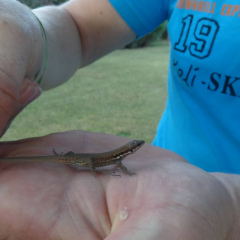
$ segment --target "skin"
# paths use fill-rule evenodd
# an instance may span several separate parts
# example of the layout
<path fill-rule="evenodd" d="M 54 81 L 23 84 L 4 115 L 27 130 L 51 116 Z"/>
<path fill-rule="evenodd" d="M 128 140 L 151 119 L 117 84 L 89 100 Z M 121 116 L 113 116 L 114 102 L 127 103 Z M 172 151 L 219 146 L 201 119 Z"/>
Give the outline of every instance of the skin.
<path fill-rule="evenodd" d="M 136 176 L 131 177 L 120 172 L 122 176 L 116 177 L 101 173 L 96 176 L 90 171 L 83 169 L 75 169 L 69 166 L 51 163 L 0 163 L 0 170 L 0 239 L 43 239 L 47 240 L 68 239 L 84 239 L 92 240 L 105 239 L 109 240 L 114 239 L 152 240 L 163 239 L 167 240 L 180 239 L 190 240 L 195 239 L 228 240 L 239 239 L 239 210 L 237 187 L 227 174 L 211 174 L 189 164 L 181 157 L 169 151 L 146 144 L 137 152 L 127 158 L 124 162 L 129 169 L 137 173 Z M 1 143 L 1 156 L 30 155 L 52 155 L 52 146 L 59 152 L 66 152 L 70 150 L 77 152 L 99 152 L 113 149 L 129 141 L 129 139 L 100 133 L 92 133 L 80 131 L 72 131 L 72 132 L 58 133 L 39 138 L 26 139 L 17 142 Z M 128 217 L 122 221 L 120 217 L 120 211 L 128 212 Z M 233 176 L 239 187 L 240 181 L 239 176 Z"/>
<path fill-rule="evenodd" d="M 0 117 L 0 136 L 7 129 L 11 122 L 18 113 L 41 94 L 42 90 L 53 88 L 67 81 L 74 73 L 79 68 L 87 65 L 104 55 L 114 50 L 122 47 L 136 38 L 135 34 L 131 30 L 110 5 L 107 0 L 101 0 L 101 4 L 96 0 L 73 0 L 60 7 L 45 7 L 34 10 L 35 15 L 39 18 L 44 26 L 46 32 L 48 44 L 48 64 L 40 87 L 33 80 L 35 75 L 39 70 L 42 72 L 44 62 L 45 42 L 42 30 L 39 23 L 30 10 L 14 0 L 0 0 L 1 15 L 0 20 L 0 26 L 1 32 L 0 41 L 0 45 L 5 47 L 0 48 Z"/>
<path fill-rule="evenodd" d="M 0 239 L 89 239 L 121 239 L 183 239 L 236 240 L 240 238 L 239 228 L 240 198 L 240 176 L 217 173 L 207 173 L 187 163 L 183 158 L 169 151 L 147 145 L 124 161 L 129 170 L 137 172 L 137 176 L 131 177 L 124 175 L 120 178 L 102 174 L 95 176 L 89 171 L 72 169 L 68 166 L 44 163 L 0 164 Z M 42 89 L 50 89 L 66 81 L 80 67 L 84 67 L 104 55 L 123 46 L 137 37 L 106 0 L 73 0 L 60 7 L 49 7 L 33 10 L 43 24 L 47 35 L 48 45 L 48 64 L 40 87 L 33 80 L 36 73 L 43 68 L 45 47 L 44 36 L 39 23 L 30 10 L 14 0 L 0 0 L 0 30 L 0 106 L 0 131 L 2 135 L 13 119 L 20 111 L 41 94 Z M 58 152 L 67 152 L 71 150 L 75 152 L 97 152 L 106 151 L 120 146 L 130 140 L 110 135 L 74 131 L 8 143 L 1 143 L 0 157 L 23 155 L 52 155 L 52 147 Z M 119 219 L 120 211 L 127 212 L 129 217 L 124 221 Z"/>

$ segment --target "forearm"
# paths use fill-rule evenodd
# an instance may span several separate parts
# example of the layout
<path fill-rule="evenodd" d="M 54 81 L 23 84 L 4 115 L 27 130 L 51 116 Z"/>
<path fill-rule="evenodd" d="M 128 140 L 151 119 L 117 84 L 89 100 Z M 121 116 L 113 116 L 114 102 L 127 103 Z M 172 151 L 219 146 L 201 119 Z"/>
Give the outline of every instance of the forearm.
<path fill-rule="evenodd" d="M 236 240 L 240 239 L 240 175 L 229 174 L 217 173 L 212 174 L 222 183 L 226 190 L 226 191 L 229 195 L 232 202 L 232 206 L 234 214 L 234 220 L 233 224 L 232 229 L 229 233 L 229 236 L 227 240 Z"/>
<path fill-rule="evenodd" d="M 51 88 L 60 84 L 68 80 L 79 67 L 85 66 L 114 50 L 122 47 L 135 39 L 136 35 L 127 25 L 110 4 L 108 0 L 72 0 L 59 7 L 44 7 L 36 9 L 33 11 L 41 21 L 45 29 L 47 37 L 48 57 L 48 61 L 47 66 L 41 86 L 45 89 Z"/>
<path fill-rule="evenodd" d="M 61 8 L 57 7 L 44 7 L 33 10 L 34 14 L 39 18 L 43 25 L 46 33 L 47 41 L 47 63 L 41 83 L 41 87 L 44 89 L 48 89 L 56 86 L 61 84 L 70 78 L 74 73 L 81 65 L 81 61 L 82 57 L 80 36 L 78 30 L 74 21 L 70 14 L 65 10 Z"/>

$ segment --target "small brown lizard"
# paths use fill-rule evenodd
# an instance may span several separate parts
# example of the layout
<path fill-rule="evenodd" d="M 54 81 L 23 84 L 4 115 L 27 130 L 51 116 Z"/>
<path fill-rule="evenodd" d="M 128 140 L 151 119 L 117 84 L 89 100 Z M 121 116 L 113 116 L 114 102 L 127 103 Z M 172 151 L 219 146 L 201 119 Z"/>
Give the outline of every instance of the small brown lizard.
<path fill-rule="evenodd" d="M 65 164 L 71 164 L 89 168 L 89 169 L 95 173 L 98 172 L 104 172 L 115 176 L 114 171 L 95 169 L 97 168 L 115 164 L 125 173 L 131 176 L 136 173 L 131 172 L 122 164 L 122 160 L 127 156 L 137 151 L 145 142 L 142 140 L 133 140 L 122 146 L 114 150 L 106 152 L 98 153 L 82 153 L 76 154 L 71 151 L 65 154 L 58 155 L 53 148 L 54 156 L 24 156 L 18 157 L 0 158 L 0 162 L 55 162 Z"/>

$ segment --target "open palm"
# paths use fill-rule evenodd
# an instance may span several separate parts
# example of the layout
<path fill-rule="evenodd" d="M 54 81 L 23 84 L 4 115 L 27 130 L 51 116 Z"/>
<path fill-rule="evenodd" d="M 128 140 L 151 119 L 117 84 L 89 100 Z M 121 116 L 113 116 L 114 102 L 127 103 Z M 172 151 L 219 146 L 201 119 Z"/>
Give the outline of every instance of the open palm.
<path fill-rule="evenodd" d="M 49 240 L 61 239 L 98 240 L 102 239 L 111 240 L 115 239 L 120 240 L 138 239 L 151 240 L 156 239 L 172 240 L 176 239 L 193 240 L 215 240 L 227 239 L 233 222 L 233 211 L 230 197 L 220 181 L 212 175 L 192 166 L 179 156 L 171 152 L 146 144 L 137 152 L 127 158 L 124 162 L 128 169 L 137 173 L 131 177 L 122 173 L 120 177 L 99 173 L 95 175 L 87 169 L 76 169 L 70 166 L 53 163 L 0 163 L 0 239 Z M 78 152 L 101 152 L 111 150 L 120 146 L 129 141 L 125 138 L 99 133 L 88 133 L 81 131 L 73 131 L 62 133 L 54 134 L 39 138 L 35 138 L 7 143 L 1 143 L 0 157 L 19 155 L 52 155 L 53 147 L 58 153 L 71 151 Z"/>

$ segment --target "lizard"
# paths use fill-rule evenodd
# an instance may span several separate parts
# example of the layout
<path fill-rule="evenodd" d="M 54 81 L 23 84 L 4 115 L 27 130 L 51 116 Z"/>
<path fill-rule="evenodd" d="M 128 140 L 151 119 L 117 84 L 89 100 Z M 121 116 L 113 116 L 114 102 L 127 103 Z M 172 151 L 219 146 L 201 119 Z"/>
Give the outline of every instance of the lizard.
<path fill-rule="evenodd" d="M 24 156 L 14 157 L 0 158 L 0 163 L 3 162 L 54 162 L 58 163 L 67 164 L 77 165 L 82 167 L 86 167 L 95 173 L 98 172 L 104 172 L 113 175 L 117 176 L 114 171 L 112 171 L 101 169 L 95 169 L 97 168 L 115 164 L 125 173 L 131 176 L 136 173 L 131 172 L 122 164 L 122 160 L 129 155 L 134 153 L 146 142 L 142 140 L 133 140 L 118 148 L 111 151 L 98 153 L 75 153 L 71 151 L 65 154 L 57 154 L 53 148 L 54 155 L 50 156 Z"/>

